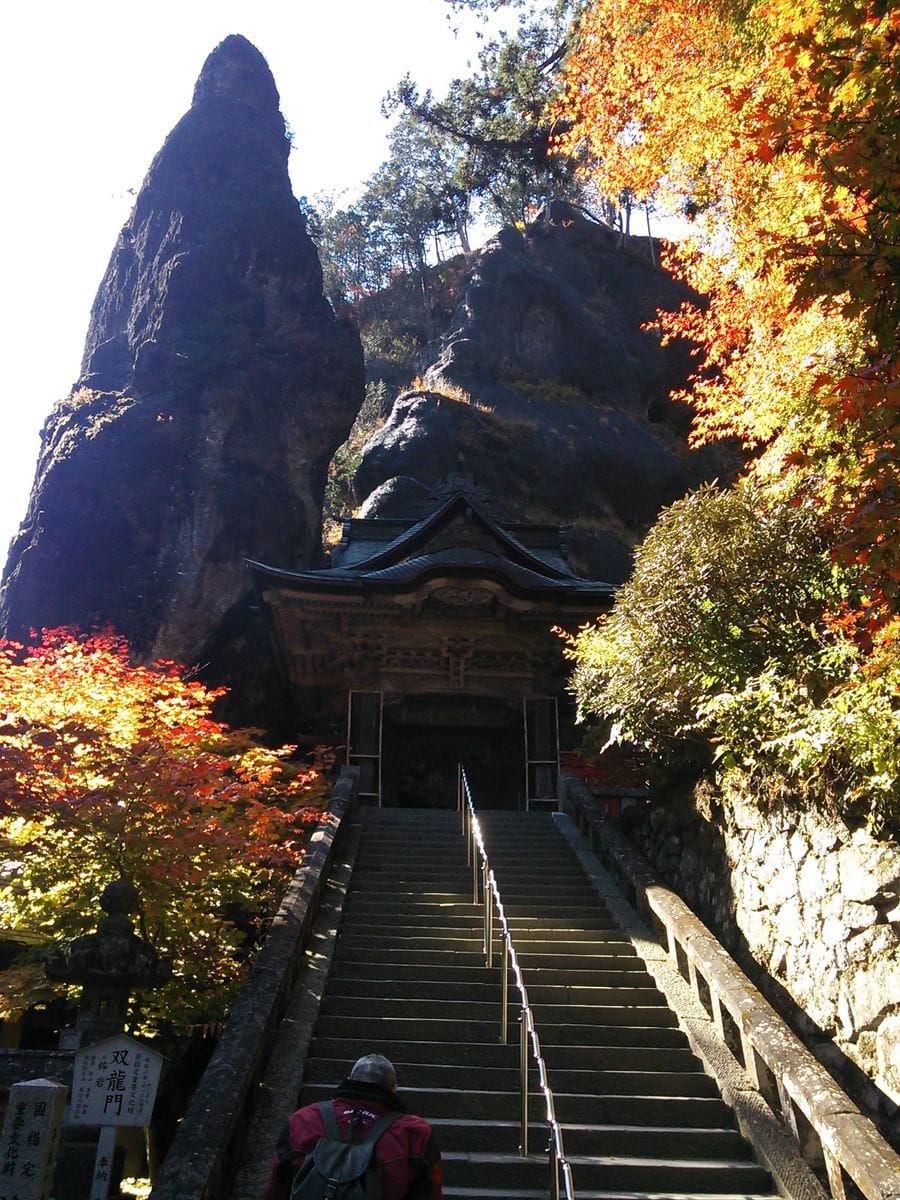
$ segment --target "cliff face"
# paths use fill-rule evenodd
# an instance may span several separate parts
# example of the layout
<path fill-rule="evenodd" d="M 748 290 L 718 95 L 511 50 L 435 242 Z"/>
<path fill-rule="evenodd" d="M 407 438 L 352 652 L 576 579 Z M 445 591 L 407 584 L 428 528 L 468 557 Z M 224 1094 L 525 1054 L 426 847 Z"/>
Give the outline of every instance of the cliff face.
<path fill-rule="evenodd" d="M 720 452 L 691 453 L 686 444 L 687 414 L 667 398 L 685 380 L 691 362 L 687 345 L 661 348 L 658 335 L 644 327 L 659 309 L 675 309 L 689 296 L 688 290 L 632 249 L 622 247 L 617 234 L 563 206 L 555 206 L 550 223 L 542 218 L 523 233 L 505 229 L 476 256 L 459 287 L 459 301 L 445 334 L 419 356 L 423 386 L 399 395 L 386 424 L 366 445 L 353 487 L 366 515 L 393 515 L 420 502 L 423 494 L 461 464 L 512 516 L 570 524 L 573 561 L 584 573 L 618 583 L 629 573 L 631 548 L 664 507 L 702 479 L 729 470 L 728 458 Z"/>
<path fill-rule="evenodd" d="M 211 53 L 197 82 L 191 108 L 172 131 L 150 168 L 129 220 L 119 237 L 93 307 L 80 377 L 70 396 L 56 406 L 46 425 L 28 513 L 11 551 L 0 595 L 0 625 L 13 637 L 32 627 L 110 625 L 127 636 L 138 655 L 211 664 L 209 674 L 242 688 L 244 715 L 254 715 L 271 680 L 242 562 L 244 555 L 298 567 L 309 565 L 318 547 L 324 482 L 329 459 L 348 431 L 363 395 L 362 354 L 356 329 L 336 318 L 322 294 L 320 263 L 289 185 L 287 166 L 289 147 L 274 80 L 262 56 L 243 37 L 231 36 Z"/>

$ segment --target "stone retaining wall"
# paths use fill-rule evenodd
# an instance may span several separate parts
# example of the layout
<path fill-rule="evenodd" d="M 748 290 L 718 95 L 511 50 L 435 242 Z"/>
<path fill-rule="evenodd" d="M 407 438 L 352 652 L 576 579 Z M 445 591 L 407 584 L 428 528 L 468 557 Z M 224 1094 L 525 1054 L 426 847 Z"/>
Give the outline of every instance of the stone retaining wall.
<path fill-rule="evenodd" d="M 900 1132 L 900 849 L 833 819 L 783 806 L 765 811 L 749 796 L 733 790 L 728 795 L 699 793 L 702 815 L 692 803 L 650 803 L 626 815 L 624 824 L 633 843 L 715 932 L 846 1089 L 892 1135 Z"/>

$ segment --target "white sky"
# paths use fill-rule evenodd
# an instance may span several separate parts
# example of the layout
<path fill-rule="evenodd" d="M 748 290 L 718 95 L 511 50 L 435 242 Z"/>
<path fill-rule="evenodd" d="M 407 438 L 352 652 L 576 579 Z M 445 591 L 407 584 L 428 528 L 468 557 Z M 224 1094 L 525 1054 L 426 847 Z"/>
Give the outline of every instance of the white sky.
<path fill-rule="evenodd" d="M 5 10 L 0 81 L 3 182 L 0 195 L 2 417 L 0 428 L 0 570 L 5 562 L 8 544 L 25 512 L 38 451 L 38 431 L 55 401 L 67 394 L 77 376 L 90 307 L 117 236 L 145 172 L 170 129 L 189 107 L 195 80 L 208 53 L 229 33 L 244 33 L 266 57 L 279 88 L 282 111 L 294 133 L 291 173 L 296 195 L 346 188 L 353 192 L 385 159 L 387 122 L 380 115 L 381 97 L 406 71 L 438 92 L 476 56 L 477 42 L 454 40 L 443 0 L 119 0 L 16 0 Z"/>

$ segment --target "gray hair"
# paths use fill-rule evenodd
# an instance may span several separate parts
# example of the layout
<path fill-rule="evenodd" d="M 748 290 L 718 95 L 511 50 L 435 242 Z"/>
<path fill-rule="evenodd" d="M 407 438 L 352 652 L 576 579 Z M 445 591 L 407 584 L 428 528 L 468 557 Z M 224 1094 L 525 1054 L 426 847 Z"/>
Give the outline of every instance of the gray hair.
<path fill-rule="evenodd" d="M 349 1079 L 355 1081 L 366 1082 L 380 1085 L 394 1092 L 397 1083 L 395 1067 L 387 1058 L 378 1054 L 368 1054 L 358 1059 L 350 1071 Z"/>

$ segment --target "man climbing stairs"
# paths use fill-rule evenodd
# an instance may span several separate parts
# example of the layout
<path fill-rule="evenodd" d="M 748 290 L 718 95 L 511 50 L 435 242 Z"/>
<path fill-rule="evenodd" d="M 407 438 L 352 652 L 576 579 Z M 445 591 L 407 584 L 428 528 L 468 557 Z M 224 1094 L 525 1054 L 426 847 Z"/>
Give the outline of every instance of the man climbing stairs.
<path fill-rule="evenodd" d="M 535 1198 L 550 1194 L 543 1107 L 531 1072 L 529 1158 L 520 1158 L 518 995 L 511 990 L 510 1045 L 500 1045 L 500 966 L 484 967 L 482 907 L 472 903 L 472 876 L 455 812 L 374 808 L 360 811 L 363 827 L 330 974 L 309 1052 L 301 1100 L 304 1104 L 328 1097 L 360 1054 L 377 1051 L 395 1062 L 402 1099 L 432 1123 L 444 1157 L 446 1197 Z M 485 813 L 482 824 L 532 1004 L 578 1197 L 705 1196 L 765 1196 L 773 1191 L 767 1175 L 751 1158 L 710 1078 L 704 1074 L 643 964 L 596 897 L 576 857 L 548 813 Z"/>

